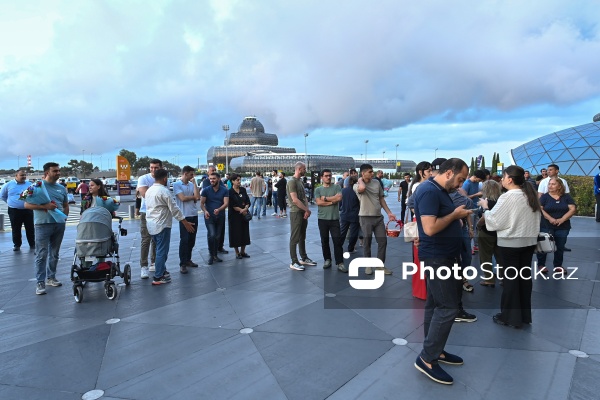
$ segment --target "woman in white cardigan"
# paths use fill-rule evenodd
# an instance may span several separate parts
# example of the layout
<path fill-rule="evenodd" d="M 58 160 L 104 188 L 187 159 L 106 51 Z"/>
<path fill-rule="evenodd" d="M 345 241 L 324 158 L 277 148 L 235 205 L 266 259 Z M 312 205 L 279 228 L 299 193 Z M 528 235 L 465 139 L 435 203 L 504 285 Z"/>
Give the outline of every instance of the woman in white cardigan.
<path fill-rule="evenodd" d="M 501 301 L 501 312 L 493 316 L 493 321 L 498 324 L 521 328 L 523 324 L 528 324 L 532 323 L 531 310 L 531 295 L 532 289 L 531 270 L 532 260 L 536 245 L 540 227 L 541 210 L 537 194 L 532 185 L 525 181 L 523 168 L 516 166 L 510 166 L 503 172 L 502 185 L 508 191 L 500 196 L 492 210 L 488 210 L 487 200 L 483 199 L 479 204 L 485 210 L 484 215 L 486 227 L 489 231 L 496 231 L 498 247 L 502 255 L 504 283 Z"/>

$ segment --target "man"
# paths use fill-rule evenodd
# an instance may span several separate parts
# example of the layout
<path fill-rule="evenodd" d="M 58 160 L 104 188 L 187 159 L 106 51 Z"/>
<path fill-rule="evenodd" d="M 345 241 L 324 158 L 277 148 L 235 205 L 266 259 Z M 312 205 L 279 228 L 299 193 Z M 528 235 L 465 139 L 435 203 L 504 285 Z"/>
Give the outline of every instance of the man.
<path fill-rule="evenodd" d="M 277 216 L 278 214 L 278 202 L 277 193 L 278 189 L 276 185 L 279 179 L 278 176 L 278 172 L 275 168 L 272 172 L 271 176 L 272 190 L 272 202 L 274 209 L 272 215 L 273 216 Z"/>
<path fill-rule="evenodd" d="M 265 183 L 262 201 L 262 216 L 265 217 L 266 215 L 267 200 L 269 197 L 269 192 L 270 186 L 268 182 L 265 178 L 261 172 L 261 177 Z M 260 207 L 259 210 L 260 212 Z"/>
<path fill-rule="evenodd" d="M 356 182 L 358 179 L 358 173 L 356 169 L 355 168 L 351 168 L 348 172 L 349 173 L 345 173 L 344 180 L 343 188 L 344 188 L 350 185 L 350 179 L 351 177 L 355 177 Z"/>
<path fill-rule="evenodd" d="M 225 227 L 226 221 L 224 217 L 223 219 L 219 219 L 220 223 L 222 224 L 221 229 L 221 235 L 219 239 L 218 249 L 218 253 L 224 254 L 228 254 L 229 251 L 224 248 Z M 216 168 L 212 165 L 210 165 L 207 170 L 208 174 L 207 178 L 202 181 L 202 185 L 199 191 L 203 191 L 206 188 L 211 186 L 211 183 L 209 177 L 211 173 L 216 173 Z M 221 186 L 228 190 L 228 186 L 221 182 Z"/>
<path fill-rule="evenodd" d="M 473 201 L 476 205 L 481 196 L 481 182 L 485 181 L 486 175 L 483 170 L 476 170 L 472 176 L 467 180 L 463 183 L 462 189 L 466 192 L 466 196 Z M 477 229 L 475 228 L 474 232 L 473 241 L 473 246 L 471 250 L 473 255 L 479 251 L 478 244 L 478 240 Z M 478 215 L 473 212 L 472 217 L 473 226 L 476 227 L 479 219 Z"/>
<path fill-rule="evenodd" d="M 81 203 L 80 210 L 80 214 L 82 214 L 84 209 L 84 197 L 88 194 L 89 190 L 89 186 L 85 181 L 81 181 L 81 182 L 77 187 L 75 191 L 75 194 L 80 194 L 81 196 L 81 200 L 80 205 Z"/>
<path fill-rule="evenodd" d="M 345 171 L 342 176 L 343 177 L 338 178 L 338 180 L 337 184 L 339 184 L 342 189 L 346 187 L 346 178 L 348 178 L 349 174 L 347 171 Z"/>
<path fill-rule="evenodd" d="M 598 173 L 594 178 L 594 193 L 596 200 L 596 205 L 595 216 L 596 222 L 600 222 L 600 173 Z"/>
<path fill-rule="evenodd" d="M 468 176 L 468 167 L 462 159 L 452 158 L 442 164 L 438 174 L 433 179 L 423 182 L 415 193 L 415 211 L 419 233 L 418 245 L 419 259 L 425 266 L 433 268 L 436 273 L 441 269 L 451 268 L 458 261 L 461 245 L 461 228 L 459 220 L 470 216 L 471 212 L 463 206 L 455 207 L 449 193 L 457 190 Z M 444 348 L 459 308 L 459 298 L 457 288 L 457 280 L 451 275 L 447 280 L 426 273 L 427 283 L 427 299 L 425 304 L 423 349 L 414 364 L 417 369 L 436 382 L 446 384 L 452 384 L 454 379 L 439 366 L 438 362 L 460 365 L 464 362 L 460 357 L 445 352 Z"/>
<path fill-rule="evenodd" d="M 26 199 L 24 205 L 26 209 L 33 210 L 35 230 L 35 270 L 37 282 L 36 287 L 36 294 L 41 295 L 46 294 L 46 285 L 57 287 L 62 286 L 62 283 L 55 278 L 56 273 L 60 248 L 64 234 L 66 222 L 56 222 L 53 218 L 47 211 L 52 210 L 57 210 L 62 211 L 65 215 L 69 215 L 69 210 L 68 197 L 66 188 L 58 183 L 60 172 L 59 164 L 52 162 L 43 165 L 44 176 L 42 182 L 42 186 L 47 192 L 50 199 L 50 202 L 41 205 L 29 203 Z"/>
<path fill-rule="evenodd" d="M 538 197 L 548 192 L 548 184 L 551 178 L 559 178 L 559 166 L 555 164 L 548 165 L 547 175 L 540 183 L 538 187 Z M 565 193 L 570 193 L 569 187 L 567 182 L 564 178 L 560 178 L 565 186 Z"/>
<path fill-rule="evenodd" d="M 166 263 L 170 246 L 171 231 L 173 218 L 179 220 L 183 228 L 189 233 L 195 233 L 194 223 L 188 222 L 176 204 L 167 186 L 168 178 L 168 172 L 163 169 L 157 169 L 154 174 L 155 183 L 145 192 L 146 206 L 146 214 L 147 228 L 156 246 L 156 259 L 155 270 L 152 285 L 161 285 L 171 282 L 171 277 L 166 268 Z"/>
<path fill-rule="evenodd" d="M 381 185 L 382 189 L 384 188 L 383 179 L 383 172 L 382 170 L 378 170 L 374 179 L 375 179 L 380 182 L 378 183 Z"/>
<path fill-rule="evenodd" d="M 289 245 L 291 261 L 290 269 L 299 271 L 303 271 L 305 266 L 316 266 L 317 264 L 308 257 L 306 252 L 305 243 L 308 220 L 311 214 L 306 196 L 302 179 L 306 172 L 306 165 L 300 161 L 295 164 L 295 173 L 288 182 L 286 189 L 288 197 L 290 226 L 290 240 Z M 301 257 L 301 260 L 298 260 L 296 248 L 298 246 Z"/>
<path fill-rule="evenodd" d="M 201 199 L 198 187 L 194 178 L 194 168 L 186 165 L 182 169 L 182 175 L 180 180 L 176 181 L 173 185 L 173 192 L 177 206 L 181 211 L 186 220 L 194 226 L 198 227 L 198 212 L 197 201 Z M 192 261 L 192 252 L 195 245 L 196 235 L 196 230 L 190 232 L 185 229 L 183 222 L 180 222 L 179 228 L 180 238 L 179 248 L 180 268 L 180 273 L 187 274 L 187 267 L 198 267 L 198 264 Z"/>
<path fill-rule="evenodd" d="M 146 217 L 146 208 L 145 195 L 147 191 L 155 182 L 155 172 L 163 168 L 162 160 L 157 159 L 151 159 L 149 168 L 150 172 L 142 176 L 138 180 L 137 190 L 140 194 L 142 199 L 140 209 L 140 234 L 141 238 L 140 249 L 140 255 L 141 279 L 148 279 L 150 270 L 155 271 L 156 249 L 156 245 L 148 231 Z M 150 252 L 151 265 L 149 269 L 148 262 L 148 256 Z"/>
<path fill-rule="evenodd" d="M 353 188 L 354 184 L 357 182 L 357 178 L 354 176 L 350 178 L 349 186 L 342 189 L 342 200 L 339 207 L 340 219 L 340 239 L 342 246 L 348 234 L 348 253 L 356 253 L 355 247 L 358 239 L 360 227 L 359 222 L 360 203 L 356 194 Z M 339 270 L 343 272 L 348 272 L 343 270 Z"/>
<path fill-rule="evenodd" d="M 332 172 L 329 168 L 321 171 L 321 178 L 322 186 L 315 188 L 315 200 L 318 207 L 318 224 L 324 260 L 323 270 L 332 267 L 332 260 L 329 242 L 331 237 L 333 241 L 335 262 L 339 271 L 343 272 L 347 272 L 343 258 L 343 250 L 340 231 L 340 217 L 339 204 L 342 199 L 342 192 L 339 186 L 331 183 L 332 177 Z"/>
<path fill-rule="evenodd" d="M 542 168 L 540 172 L 542 177 L 542 179 L 544 179 L 548 177 L 548 173 L 547 169 L 543 168 Z"/>
<path fill-rule="evenodd" d="M 33 211 L 25 208 L 25 201 L 18 199 L 21 195 L 32 183 L 26 179 L 26 172 L 23 170 L 18 170 L 15 175 L 15 179 L 10 181 L 3 185 L 0 191 L 0 198 L 6 202 L 8 207 L 8 213 L 11 224 L 13 246 L 13 251 L 19 251 L 22 244 L 22 226 L 25 226 L 27 240 L 31 250 L 35 250 L 35 233 Z"/>
<path fill-rule="evenodd" d="M 229 202 L 229 191 L 221 184 L 218 173 L 214 172 L 209 175 L 210 186 L 202 190 L 201 199 L 201 208 L 204 214 L 206 229 L 207 227 L 207 238 L 209 253 L 208 265 L 212 265 L 214 261 L 223 262 L 218 256 L 219 243 L 225 219 L 225 210 L 227 210 Z"/>
<path fill-rule="evenodd" d="M 398 196 L 398 200 L 401 204 L 401 221 L 405 221 L 406 205 L 406 200 L 408 191 L 408 187 L 410 183 L 411 177 L 410 173 L 405 173 L 403 176 L 404 180 L 399 184 Z"/>
<path fill-rule="evenodd" d="M 354 190 L 358 197 L 360 202 L 359 219 L 361 228 L 364 236 L 363 243 L 364 248 L 363 253 L 363 257 L 371 257 L 371 244 L 373 233 L 378 245 L 377 256 L 384 264 L 386 259 L 387 239 L 386 230 L 381 210 L 383 208 L 391 221 L 395 221 L 396 217 L 388 207 L 384 197 L 384 193 L 383 188 L 376 179 L 372 178 L 374 173 L 373 168 L 370 164 L 363 164 L 359 167 L 361 176 L 354 186 Z M 368 276 L 373 273 L 372 267 L 367 267 L 365 272 Z M 391 275 L 392 271 L 385 267 L 382 267 L 386 275 Z"/>
<path fill-rule="evenodd" d="M 526 170 L 524 173 L 524 175 L 525 181 L 532 185 L 534 188 L 535 189 L 537 190 L 537 185 L 535 181 L 531 176 L 529 171 Z"/>
<path fill-rule="evenodd" d="M 252 195 L 250 211 L 251 214 L 258 217 L 259 221 L 261 218 L 261 209 L 263 200 L 263 196 L 266 189 L 266 184 L 264 180 L 261 176 L 261 172 L 257 171 L 255 175 L 252 179 L 250 183 L 250 190 Z M 254 209 L 257 202 L 258 204 L 258 209 Z"/>

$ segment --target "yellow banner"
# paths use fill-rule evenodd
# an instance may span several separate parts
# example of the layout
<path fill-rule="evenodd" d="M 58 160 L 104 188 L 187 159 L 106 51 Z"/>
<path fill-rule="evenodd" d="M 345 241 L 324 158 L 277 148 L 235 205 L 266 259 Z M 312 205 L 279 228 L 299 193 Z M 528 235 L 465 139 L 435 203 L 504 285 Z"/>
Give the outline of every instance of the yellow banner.
<path fill-rule="evenodd" d="M 128 161 L 125 157 L 119 156 L 118 155 L 116 161 L 117 169 L 116 167 L 117 175 L 117 180 L 120 181 L 129 181 L 131 176 L 131 166 L 130 166 Z"/>

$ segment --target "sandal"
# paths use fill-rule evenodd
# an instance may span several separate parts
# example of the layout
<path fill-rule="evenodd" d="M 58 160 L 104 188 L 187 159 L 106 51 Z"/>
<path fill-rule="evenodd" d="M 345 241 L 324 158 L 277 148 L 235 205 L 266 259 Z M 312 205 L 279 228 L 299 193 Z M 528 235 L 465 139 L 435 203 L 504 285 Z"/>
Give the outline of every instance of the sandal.
<path fill-rule="evenodd" d="M 473 292 L 474 288 L 472 284 L 470 284 L 468 280 L 464 279 L 463 282 L 463 290 L 467 292 Z"/>
<path fill-rule="evenodd" d="M 242 259 L 243 258 L 242 254 L 236 254 L 236 259 Z"/>

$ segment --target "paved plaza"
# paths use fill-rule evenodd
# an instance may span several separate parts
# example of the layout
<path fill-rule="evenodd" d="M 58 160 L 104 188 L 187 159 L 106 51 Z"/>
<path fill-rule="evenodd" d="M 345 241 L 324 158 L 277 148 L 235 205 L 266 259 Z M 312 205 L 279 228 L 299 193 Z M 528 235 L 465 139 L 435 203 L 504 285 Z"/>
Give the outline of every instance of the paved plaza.
<path fill-rule="evenodd" d="M 474 280 L 475 292 L 462 294 L 465 308 L 479 318 L 475 323 L 455 323 L 445 349 L 466 359 L 464 366 L 443 366 L 455 379 L 454 386 L 437 385 L 412 366 L 423 343 L 423 301 L 412 298 L 410 281 L 401 279 L 401 263 L 411 261 L 410 246 L 400 238 L 388 238 L 388 267 L 394 271 L 379 290 L 362 291 L 351 288 L 348 276 L 334 269 L 324 270 L 315 212 L 309 220 L 307 254 L 320 265 L 301 272 L 289 270 L 289 220 L 271 217 L 269 208 L 267 218 L 251 221 L 251 245 L 246 249 L 252 258 L 237 260 L 233 251 L 222 257 L 224 261 L 207 267 L 206 229 L 201 223 L 193 259 L 201 265 L 182 276 L 178 271 L 178 228 L 174 225 L 168 263 L 174 281 L 168 285 L 155 286 L 139 277 L 139 220 L 126 220 L 123 224 L 130 233 L 121 239 L 121 263 L 131 262 L 134 280 L 130 286 L 119 285 L 117 299 L 108 300 L 100 283 L 86 285 L 82 304 L 75 303 L 69 278 L 76 236 L 76 223 L 68 224 L 56 277 L 65 284 L 58 288 L 48 287 L 46 296 L 35 296 L 33 251 L 13 252 L 10 232 L 0 232 L 0 399 L 81 399 L 88 391 L 103 390 L 102 399 L 347 399 L 598 399 L 600 394 L 600 225 L 591 218 L 574 218 L 564 266 L 577 269 L 574 281 L 535 280 L 533 298 L 533 324 L 518 330 L 494 324 L 491 317 L 498 309 L 502 287 L 483 288 Z M 361 256 L 361 247 L 352 257 Z"/>

